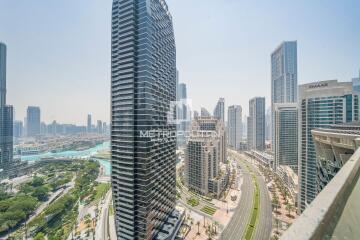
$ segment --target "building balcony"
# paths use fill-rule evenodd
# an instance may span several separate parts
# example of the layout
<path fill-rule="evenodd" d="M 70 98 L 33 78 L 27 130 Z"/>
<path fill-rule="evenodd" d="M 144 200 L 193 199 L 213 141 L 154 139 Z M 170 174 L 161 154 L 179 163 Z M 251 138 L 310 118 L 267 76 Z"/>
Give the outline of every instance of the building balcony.
<path fill-rule="evenodd" d="M 283 240 L 290 240 L 297 239 L 301 240 L 316 239 L 358 239 L 360 235 L 360 207 L 360 182 L 359 178 L 360 174 L 360 147 L 334 177 L 319 194 L 303 213 L 284 234 L 281 238 Z"/>

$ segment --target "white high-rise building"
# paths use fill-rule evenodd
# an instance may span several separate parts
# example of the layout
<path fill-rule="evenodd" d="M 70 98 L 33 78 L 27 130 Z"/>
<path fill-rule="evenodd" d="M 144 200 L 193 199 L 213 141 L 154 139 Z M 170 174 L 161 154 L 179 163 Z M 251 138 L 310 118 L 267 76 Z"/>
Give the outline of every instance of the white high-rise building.
<path fill-rule="evenodd" d="M 228 144 L 232 147 L 236 149 L 240 149 L 240 144 L 242 140 L 242 109 L 240 105 L 234 105 L 228 107 L 228 127 L 227 125 L 228 133 Z"/>

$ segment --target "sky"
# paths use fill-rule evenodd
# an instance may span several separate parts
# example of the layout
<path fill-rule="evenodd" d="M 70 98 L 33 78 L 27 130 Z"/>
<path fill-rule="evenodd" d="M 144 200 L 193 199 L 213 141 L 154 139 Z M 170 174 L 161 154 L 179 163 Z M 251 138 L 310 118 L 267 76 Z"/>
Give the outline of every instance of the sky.
<path fill-rule="evenodd" d="M 332 79 L 347 81 L 358 75 L 360 64 L 360 1 L 312 0 L 291 1 L 285 0 L 260 0 L 256 1 L 230 0 L 166 0 L 173 17 L 177 54 L 177 65 L 180 75 L 180 82 L 187 83 L 188 95 L 196 111 L 203 105 L 212 113 L 218 98 L 225 97 L 226 106 L 237 104 L 243 106 L 243 114 L 247 115 L 249 99 L 256 96 L 266 96 L 266 106 L 270 105 L 271 82 L 270 69 L 270 53 L 282 42 L 288 40 L 298 40 L 298 80 L 299 84 Z M 8 66 L 7 71 L 8 103 L 14 105 L 17 119 L 23 119 L 28 105 L 41 106 L 42 121 L 49 122 L 55 120 L 64 123 L 86 124 L 87 113 L 91 113 L 94 120 L 110 121 L 110 54 L 111 0 L 0 0 L 0 41 L 8 45 Z"/>

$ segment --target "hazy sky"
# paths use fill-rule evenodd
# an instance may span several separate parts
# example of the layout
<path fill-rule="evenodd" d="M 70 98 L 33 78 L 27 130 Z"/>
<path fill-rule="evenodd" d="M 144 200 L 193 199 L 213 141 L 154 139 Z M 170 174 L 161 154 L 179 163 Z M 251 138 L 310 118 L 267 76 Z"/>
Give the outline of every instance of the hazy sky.
<path fill-rule="evenodd" d="M 232 0 L 167 0 L 173 18 L 177 48 L 177 65 L 180 72 L 180 81 L 187 83 L 189 96 L 192 100 L 195 110 L 203 106 L 212 112 L 218 97 L 225 97 L 227 105 L 240 104 L 247 115 L 248 100 L 255 96 L 266 96 L 267 105 L 270 105 L 270 54 L 283 40 L 298 40 L 298 80 L 300 84 L 315 81 L 333 79 L 348 81 L 357 75 L 360 67 L 360 1 L 312 0 L 303 1 L 273 0 L 252 1 Z M 110 44 L 111 0 L 0 0 L 0 40 L 8 45 L 8 103 L 14 105 L 17 119 L 23 119 L 27 105 L 36 105 L 41 107 L 43 120 L 49 122 L 55 119 L 61 122 L 85 124 L 87 113 L 92 113 L 95 119 L 109 120 L 110 98 Z"/>

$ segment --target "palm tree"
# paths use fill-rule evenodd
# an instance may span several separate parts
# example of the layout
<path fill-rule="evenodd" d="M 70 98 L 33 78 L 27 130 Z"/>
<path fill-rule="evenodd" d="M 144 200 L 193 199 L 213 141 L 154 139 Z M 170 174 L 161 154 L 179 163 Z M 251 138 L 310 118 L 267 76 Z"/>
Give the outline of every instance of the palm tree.
<path fill-rule="evenodd" d="M 277 196 L 274 196 L 273 200 L 272 198 L 272 203 L 275 208 L 275 211 L 277 211 L 279 205 L 279 201 Z"/>
<path fill-rule="evenodd" d="M 291 210 L 292 212 L 294 208 L 292 204 L 291 203 L 287 203 L 286 208 L 287 212 L 288 210 L 288 215 L 291 216 L 290 212 L 291 214 Z"/>
<path fill-rule="evenodd" d="M 279 228 L 280 220 L 277 218 L 275 218 L 275 221 L 277 229 L 277 234 L 279 232 Z"/>

